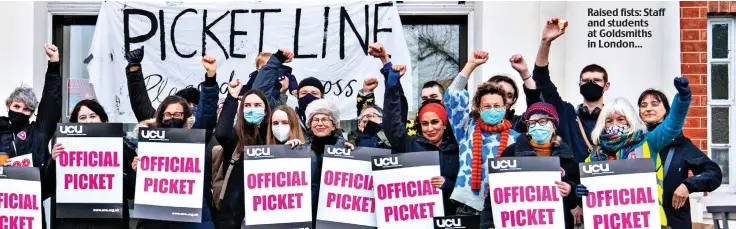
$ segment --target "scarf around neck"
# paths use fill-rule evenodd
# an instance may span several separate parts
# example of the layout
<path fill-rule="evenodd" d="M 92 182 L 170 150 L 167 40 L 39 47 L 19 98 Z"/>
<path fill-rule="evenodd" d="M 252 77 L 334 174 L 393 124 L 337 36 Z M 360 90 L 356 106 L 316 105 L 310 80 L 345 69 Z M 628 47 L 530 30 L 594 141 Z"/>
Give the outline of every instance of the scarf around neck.
<path fill-rule="evenodd" d="M 337 140 L 338 140 L 335 136 L 331 134 L 331 135 L 325 137 L 321 137 L 313 136 L 312 135 L 311 148 L 317 155 L 323 155 L 325 146 L 328 145 L 333 145 L 337 144 Z"/>
<path fill-rule="evenodd" d="M 504 119 L 502 124 L 494 125 L 489 125 L 480 120 L 476 120 L 476 126 L 472 141 L 472 147 L 473 153 L 472 157 L 471 184 L 471 189 L 476 191 L 481 189 L 482 171 L 482 159 L 483 141 L 482 132 L 495 133 L 501 133 L 499 146 L 496 153 L 496 158 L 498 158 L 507 146 L 509 134 L 512 125 L 509 121 Z"/>
<path fill-rule="evenodd" d="M 645 135 L 642 130 L 638 130 L 633 132 L 629 134 L 611 135 L 607 134 L 601 134 L 600 139 L 600 148 L 598 154 L 603 153 L 607 155 L 606 153 L 615 153 L 618 160 L 627 153 L 632 151 L 638 147 L 643 140 Z"/>
<path fill-rule="evenodd" d="M 540 156 L 550 156 L 551 154 L 551 141 L 546 142 L 548 143 L 540 144 L 537 143 L 532 139 L 531 138 L 530 143 L 534 150 Z"/>

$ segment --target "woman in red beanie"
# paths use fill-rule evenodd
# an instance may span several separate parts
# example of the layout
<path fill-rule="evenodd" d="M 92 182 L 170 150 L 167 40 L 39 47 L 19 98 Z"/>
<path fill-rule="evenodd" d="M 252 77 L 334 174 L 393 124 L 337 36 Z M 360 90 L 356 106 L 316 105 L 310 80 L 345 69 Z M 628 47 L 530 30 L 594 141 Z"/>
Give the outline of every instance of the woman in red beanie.
<path fill-rule="evenodd" d="M 420 126 L 418 136 L 409 136 L 401 113 L 402 101 L 406 101 L 402 94 L 403 88 L 397 79 L 395 84 L 387 83 L 384 99 L 384 131 L 394 153 L 400 153 L 430 151 L 439 151 L 441 176 L 431 178 L 431 182 L 434 187 L 442 189 L 445 215 L 454 215 L 457 207 L 449 198 L 452 193 L 459 168 L 459 148 L 449 127 L 448 116 L 445 109 L 440 100 L 430 99 L 424 102 L 419 111 L 417 119 Z M 401 65 L 393 65 L 388 77 L 400 78 L 404 73 L 405 66 Z"/>

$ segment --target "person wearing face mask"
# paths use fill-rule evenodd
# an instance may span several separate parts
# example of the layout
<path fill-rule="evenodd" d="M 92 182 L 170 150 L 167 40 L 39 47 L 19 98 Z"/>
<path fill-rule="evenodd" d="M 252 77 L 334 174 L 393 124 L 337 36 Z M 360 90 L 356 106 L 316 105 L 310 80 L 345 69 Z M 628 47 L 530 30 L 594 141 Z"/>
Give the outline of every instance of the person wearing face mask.
<path fill-rule="evenodd" d="M 603 96 L 610 86 L 608 79 L 607 71 L 602 67 L 596 64 L 591 64 L 582 68 L 579 78 L 579 90 L 584 99 L 583 103 L 576 107 L 562 99 L 555 85 L 551 80 L 549 70 L 549 55 L 552 42 L 566 32 L 565 29 L 560 29 L 558 24 L 559 18 L 552 18 L 547 21 L 542 32 L 542 38 L 537 55 L 535 65 L 533 72 L 533 78 L 539 89 L 543 100 L 553 105 L 560 116 L 560 124 L 558 133 L 563 139 L 573 150 L 578 161 L 583 161 L 592 150 L 591 132 L 597 121 L 603 104 Z"/>
<path fill-rule="evenodd" d="M 483 51 L 475 51 L 470 57 L 465 66 L 448 88 L 444 98 L 446 110 L 449 115 L 449 121 L 455 136 L 460 146 L 460 169 L 457 176 L 457 181 L 451 196 L 452 200 L 458 201 L 457 215 L 479 215 L 483 208 L 484 200 L 488 188 L 486 176 L 487 172 L 487 159 L 500 156 L 504 149 L 513 144 L 519 134 L 511 128 L 511 123 L 504 118 L 506 114 L 506 93 L 500 85 L 490 82 L 480 85 L 472 100 L 466 88 L 469 76 L 476 67 L 486 62 L 488 58 L 488 53 Z"/>
<path fill-rule="evenodd" d="M 656 170 L 659 194 L 659 199 L 663 198 L 662 188 L 664 176 L 664 166 L 667 159 L 658 154 L 681 133 L 692 97 L 687 78 L 678 77 L 674 79 L 674 85 L 678 92 L 673 101 L 670 112 L 660 125 L 650 131 L 631 105 L 626 99 L 618 98 L 609 106 L 605 106 L 602 110 L 596 125 L 592 132 L 592 140 L 595 146 L 585 162 L 612 160 L 620 160 L 640 158 L 650 158 Z M 670 226 L 665 214 L 660 201 L 661 224 L 663 228 Z M 578 196 L 587 195 L 588 190 L 584 185 L 578 184 L 576 190 Z"/>
<path fill-rule="evenodd" d="M 135 180 L 132 179 L 131 175 L 133 171 L 131 166 L 123 166 L 123 215 L 122 219 L 103 219 L 81 218 L 68 218 L 64 219 L 55 217 L 56 200 L 52 197 L 51 209 L 52 227 L 60 229 L 82 229 L 89 228 L 112 229 L 125 229 L 129 228 L 129 208 L 127 199 L 133 199 L 132 190 Z M 104 108 L 96 101 L 92 100 L 82 100 L 75 105 L 69 119 L 69 123 L 107 123 L 109 120 Z M 51 156 L 52 159 L 44 172 L 46 179 L 43 187 L 52 193 L 55 193 L 56 185 L 56 170 L 55 161 L 65 149 L 63 143 L 55 143 L 52 149 Z M 131 143 L 129 139 L 124 139 L 123 156 L 123 165 L 128 165 L 133 161 L 133 157 L 136 155 L 135 148 L 129 147 Z"/>
<path fill-rule="evenodd" d="M 686 137 L 681 132 L 674 140 L 659 151 L 659 157 L 664 158 L 663 183 L 663 207 L 669 226 L 673 229 L 690 229 L 692 225 L 690 211 L 689 194 L 699 192 L 711 192 L 720 187 L 722 179 L 722 172 L 719 166 Z M 652 131 L 664 122 L 670 111 L 669 101 L 665 94 L 655 89 L 648 89 L 641 94 L 638 100 L 640 116 L 647 126 L 648 131 Z M 688 176 L 688 171 L 692 171 L 693 176 Z"/>
<path fill-rule="evenodd" d="M 6 100 L 7 117 L 0 117 L 0 152 L 6 153 L 10 158 L 28 154 L 32 154 L 33 167 L 42 168 L 49 157 L 48 144 L 56 129 L 56 125 L 61 120 L 62 98 L 62 79 L 60 74 L 59 57 L 58 47 L 48 44 L 43 47 L 49 60 L 42 93 L 42 98 L 40 104 L 32 89 L 27 87 L 22 86 L 15 89 Z M 38 111 L 36 120 L 33 122 L 29 121 L 36 110 Z"/>
<path fill-rule="evenodd" d="M 402 114 L 400 103 L 407 101 L 401 98 L 403 90 L 403 86 L 399 83 L 392 85 L 388 85 L 384 95 L 385 119 L 384 131 L 390 143 L 391 147 L 393 153 L 403 153 L 429 151 L 438 151 L 440 164 L 440 176 L 430 178 L 431 183 L 435 188 L 439 188 L 443 191 L 444 215 L 455 215 L 457 208 L 456 203 L 449 198 L 453 191 L 459 168 L 459 148 L 450 128 L 447 113 L 444 107 L 440 101 L 435 99 L 429 99 L 425 100 L 419 110 L 417 120 L 421 129 L 420 135 L 410 136 L 405 126 L 405 118 Z M 405 66 L 401 65 L 393 65 L 390 73 L 391 77 L 401 77 L 404 73 Z"/>
<path fill-rule="evenodd" d="M 243 154 L 245 146 L 266 145 L 267 133 L 270 121 L 267 116 L 271 111 L 266 95 L 257 90 L 250 90 L 245 93 L 241 100 L 236 99 L 243 86 L 240 80 L 236 79 L 229 84 L 228 91 L 215 131 L 215 136 L 223 149 L 222 159 L 223 163 L 221 171 L 225 173 L 221 190 L 214 198 L 217 214 L 215 218 L 217 227 L 221 229 L 239 228 L 245 217 L 244 194 L 244 181 Z"/>
<path fill-rule="evenodd" d="M 285 105 L 281 105 L 274 110 L 271 116 L 268 128 L 266 140 L 268 145 L 286 144 L 294 147 L 297 145 L 302 145 L 306 140 L 299 124 L 298 116 L 292 108 Z"/>
<path fill-rule="evenodd" d="M 155 119 L 141 122 L 133 129 L 133 134 L 136 139 L 140 128 L 184 128 L 191 129 L 195 122 L 190 118 L 194 115 L 186 100 L 178 96 L 168 96 L 162 101 L 154 115 Z M 202 211 L 201 214 L 202 221 L 198 223 L 193 223 L 140 219 L 136 228 L 143 229 L 155 228 L 158 229 L 215 229 L 210 211 L 212 204 L 212 186 L 211 179 L 212 168 L 211 155 L 204 149 L 205 159 Z M 137 167 L 140 160 L 136 155 L 131 164 L 133 171 L 130 178 L 135 181 Z M 214 115 L 216 112 L 216 103 L 201 111 L 205 112 L 209 115 Z M 135 191 L 135 182 L 133 184 L 132 190 Z M 135 197 L 135 192 L 131 194 Z"/>
<path fill-rule="evenodd" d="M 331 146 L 346 147 L 353 150 L 355 146 L 347 142 L 341 137 L 339 117 L 340 117 L 339 111 L 334 103 L 324 99 L 318 99 L 309 104 L 306 108 L 308 130 L 307 141 L 304 146 L 312 150 L 312 184 L 312 228 L 316 227 L 316 220 L 319 194 L 321 179 L 323 153 L 326 146 Z"/>
<path fill-rule="evenodd" d="M 206 71 L 204 81 L 196 88 L 185 88 L 176 93 L 176 96 L 180 96 L 187 101 L 187 105 L 194 115 L 191 117 L 194 129 L 207 129 L 207 133 L 211 133 L 213 128 L 216 122 L 216 114 L 209 112 L 204 112 L 201 110 L 211 110 L 216 105 L 219 95 L 220 88 L 216 79 L 216 73 L 217 63 L 215 57 L 207 56 L 203 56 L 201 62 Z M 125 57 L 129 64 L 125 68 L 126 72 L 129 96 L 131 107 L 136 119 L 141 122 L 155 118 L 156 109 L 152 105 L 142 71 L 142 62 L 144 55 L 144 46 L 126 53 Z M 210 142 L 211 134 L 206 134 L 206 142 Z"/>
<path fill-rule="evenodd" d="M 559 124 L 558 114 L 553 106 L 547 103 L 540 102 L 530 105 L 523 117 L 529 129 L 527 133 L 518 137 L 516 143 L 509 146 L 502 152 L 501 157 L 523 157 L 528 156 L 559 157 L 561 170 L 561 181 L 554 181 L 563 199 L 565 222 L 565 229 L 573 229 L 575 224 L 571 210 L 581 205 L 581 199 L 570 193 L 571 187 L 575 187 L 580 181 L 578 163 L 575 159 L 572 150 L 561 139 L 556 133 L 556 128 Z M 485 198 L 484 208 L 481 215 L 481 229 L 495 228 L 493 220 L 492 207 L 489 194 Z"/>
<path fill-rule="evenodd" d="M 359 115 L 358 131 L 360 131 L 355 138 L 354 143 L 356 146 L 365 147 L 390 149 L 390 144 L 384 131 L 383 117 L 384 113 L 384 110 L 374 104 L 366 104 Z"/>

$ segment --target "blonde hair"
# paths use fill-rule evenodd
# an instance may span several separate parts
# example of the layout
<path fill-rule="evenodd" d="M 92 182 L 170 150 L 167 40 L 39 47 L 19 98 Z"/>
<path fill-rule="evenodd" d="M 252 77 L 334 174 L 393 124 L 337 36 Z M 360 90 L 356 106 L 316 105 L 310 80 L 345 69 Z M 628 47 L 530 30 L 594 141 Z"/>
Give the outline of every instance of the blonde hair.
<path fill-rule="evenodd" d="M 256 69 L 258 69 L 259 70 L 262 66 L 266 64 L 269 59 L 272 55 L 272 53 L 266 52 L 262 52 L 257 55 L 255 63 L 256 65 Z"/>
<path fill-rule="evenodd" d="M 606 119 L 616 114 L 624 116 L 628 122 L 629 128 L 625 134 L 629 134 L 641 130 L 645 133 L 647 132 L 647 128 L 645 123 L 640 117 L 638 113 L 629 102 L 625 98 L 619 97 L 614 100 L 612 104 L 606 104 L 602 109 L 598 118 L 595 126 L 591 133 L 591 139 L 594 145 L 600 145 L 600 136 L 606 127 Z"/>

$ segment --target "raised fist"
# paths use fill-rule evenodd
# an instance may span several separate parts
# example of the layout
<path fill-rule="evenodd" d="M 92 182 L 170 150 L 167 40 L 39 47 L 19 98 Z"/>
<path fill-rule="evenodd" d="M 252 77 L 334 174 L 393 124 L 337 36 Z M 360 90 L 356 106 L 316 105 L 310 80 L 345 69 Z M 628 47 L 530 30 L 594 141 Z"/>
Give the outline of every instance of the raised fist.
<path fill-rule="evenodd" d="M 243 86 L 240 80 L 238 79 L 234 79 L 229 83 L 228 90 L 229 94 L 234 98 L 238 98 L 240 92 Z"/>
<path fill-rule="evenodd" d="M 512 68 L 513 68 L 518 72 L 528 72 L 528 67 L 523 57 L 519 54 L 514 54 L 509 60 L 511 64 Z"/>
<path fill-rule="evenodd" d="M 286 58 L 285 62 L 283 63 L 289 63 L 293 61 L 294 56 L 293 51 L 292 53 L 289 49 L 283 48 L 281 49 L 279 49 Z"/>
<path fill-rule="evenodd" d="M 378 58 L 387 56 L 387 52 L 383 45 L 380 43 L 372 43 L 374 44 L 370 44 L 368 48 L 368 54 L 374 57 Z"/>
<path fill-rule="evenodd" d="M 481 65 L 485 63 L 488 59 L 488 52 L 482 51 L 474 51 L 469 60 L 468 61 L 469 64 L 477 65 Z"/>
<path fill-rule="evenodd" d="M 405 74 L 406 70 L 406 66 L 404 65 L 392 65 L 392 70 L 400 73 L 400 76 L 403 76 Z"/>
<path fill-rule="evenodd" d="M 211 77 L 215 76 L 217 67 L 216 58 L 211 56 L 205 56 L 203 57 L 202 58 L 202 62 L 203 66 L 207 72 L 207 77 Z"/>
<path fill-rule="evenodd" d="M 376 89 L 378 85 L 378 81 L 377 77 L 367 77 L 369 78 L 365 78 L 363 84 L 363 88 L 364 92 L 370 93 Z"/>
<path fill-rule="evenodd" d="M 559 18 L 555 17 L 548 20 L 547 21 L 545 25 L 544 29 L 542 33 L 542 40 L 546 42 L 551 42 L 560 36 L 565 33 L 565 28 L 564 26 L 560 26 L 560 21 L 565 21 Z M 566 26 L 566 21 L 565 24 Z"/>
<path fill-rule="evenodd" d="M 144 56 L 144 46 L 143 46 L 139 48 L 128 52 L 127 54 L 126 52 L 125 58 L 129 63 L 130 64 L 140 64 Z"/>
<path fill-rule="evenodd" d="M 55 45 L 51 44 L 45 44 L 44 46 L 45 52 L 51 63 L 52 62 L 59 62 L 59 54 L 58 49 Z"/>

